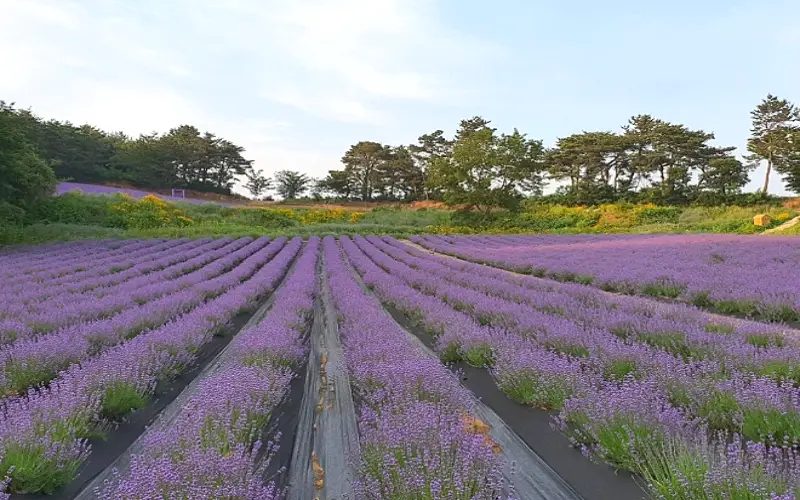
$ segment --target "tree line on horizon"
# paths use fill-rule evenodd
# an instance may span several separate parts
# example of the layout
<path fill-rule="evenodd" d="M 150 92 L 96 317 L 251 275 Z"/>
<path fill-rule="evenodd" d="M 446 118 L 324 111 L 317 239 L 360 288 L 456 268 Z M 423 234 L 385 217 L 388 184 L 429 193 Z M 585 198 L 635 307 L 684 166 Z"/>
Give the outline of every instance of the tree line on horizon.
<path fill-rule="evenodd" d="M 768 166 L 761 194 L 768 193 L 770 171 L 778 171 L 788 189 L 800 193 L 800 109 L 790 102 L 769 94 L 751 113 L 752 127 L 744 163 L 733 155 L 734 148 L 711 145 L 715 134 L 645 115 L 632 116 L 618 131 L 585 131 L 558 139 L 552 148 L 516 130 L 502 134 L 480 115 L 461 121 L 453 138 L 438 130 L 420 136 L 415 144 L 393 146 L 365 140 L 350 146 L 341 159 L 343 167 L 318 180 L 296 170 L 280 170 L 270 177 L 255 169 L 240 145 L 190 125 L 181 125 L 162 134 L 143 134 L 135 138 L 120 132 L 105 132 L 94 126 L 42 119 L 29 111 L 0 102 L 0 200 L 18 204 L 52 189 L 58 179 L 89 183 L 123 182 L 146 189 L 182 188 L 230 195 L 236 182 L 241 182 L 255 199 L 272 190 L 285 199 L 308 197 L 318 200 L 399 201 L 434 200 L 487 212 L 495 208 L 514 209 L 524 197 L 541 196 L 548 181 L 560 184 L 549 200 L 569 204 L 594 204 L 621 201 L 667 204 L 717 204 L 738 201 L 754 167 L 763 162 Z"/>
<path fill-rule="evenodd" d="M 787 100 L 769 94 L 751 113 L 752 125 L 743 162 L 733 155 L 735 147 L 718 147 L 710 144 L 715 134 L 645 115 L 632 116 L 618 131 L 586 131 L 557 139 L 554 147 L 546 148 L 542 141 L 529 138 L 515 129 L 511 134 L 500 133 L 481 117 L 462 120 L 454 138 L 446 138 L 442 129 L 420 136 L 416 144 L 392 146 L 364 140 L 350 147 L 342 158 L 343 168 L 331 171 L 319 183 L 321 190 L 342 199 L 373 200 L 404 200 L 433 199 L 485 210 L 492 206 L 512 208 L 525 196 L 540 196 L 548 180 L 561 184 L 549 199 L 570 204 L 595 204 L 620 201 L 647 201 L 659 204 L 728 203 L 739 199 L 753 169 L 763 162 L 768 166 L 760 194 L 768 194 L 770 172 L 774 170 L 781 174 L 788 190 L 800 193 L 800 109 Z"/>

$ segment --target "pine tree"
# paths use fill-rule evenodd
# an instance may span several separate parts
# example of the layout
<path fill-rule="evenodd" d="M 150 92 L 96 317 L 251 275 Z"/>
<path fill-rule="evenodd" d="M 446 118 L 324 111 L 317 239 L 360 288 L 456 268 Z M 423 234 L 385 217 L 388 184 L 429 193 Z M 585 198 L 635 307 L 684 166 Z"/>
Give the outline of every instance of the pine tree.
<path fill-rule="evenodd" d="M 751 136 L 748 142 L 748 149 L 752 154 L 746 158 L 754 163 L 766 161 L 767 167 L 763 187 L 763 193 L 767 194 L 769 186 L 769 177 L 773 168 L 779 171 L 785 170 L 786 166 L 781 163 L 783 159 L 788 158 L 795 147 L 789 139 L 800 125 L 800 110 L 793 103 L 769 94 L 751 113 L 752 121 Z"/>

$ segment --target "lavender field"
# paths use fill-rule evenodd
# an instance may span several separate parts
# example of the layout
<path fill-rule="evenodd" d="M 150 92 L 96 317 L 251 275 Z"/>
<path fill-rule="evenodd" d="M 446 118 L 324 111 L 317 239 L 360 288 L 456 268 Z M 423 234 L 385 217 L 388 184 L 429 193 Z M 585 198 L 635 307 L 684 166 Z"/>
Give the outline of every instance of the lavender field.
<path fill-rule="evenodd" d="M 608 291 L 677 299 L 728 314 L 733 314 L 771 321 L 800 321 L 800 280 L 797 275 L 800 264 L 800 239 L 789 236 L 764 238 L 749 236 L 713 234 L 691 235 L 586 235 L 564 236 L 500 236 L 412 237 L 414 242 L 432 250 L 468 260 L 537 276 L 592 285 Z"/>
<path fill-rule="evenodd" d="M 795 499 L 800 493 L 800 333 L 787 323 L 800 308 L 797 274 L 800 245 L 787 238 L 679 237 L 415 237 L 405 242 L 388 236 L 323 238 L 132 240 L 57 243 L 0 252 L 0 478 L 10 498 L 198 499 L 347 498 L 372 499 Z"/>
<path fill-rule="evenodd" d="M 120 188 L 100 185 L 69 182 L 61 182 L 56 187 L 56 195 L 79 191 L 91 195 L 102 195 L 125 194 L 129 195 L 135 198 L 142 198 L 149 195 L 154 195 L 166 201 L 175 202 L 181 202 L 197 204 L 214 203 L 222 205 L 231 205 L 227 202 L 202 200 L 193 198 L 182 198 L 141 190 L 126 188 Z"/>

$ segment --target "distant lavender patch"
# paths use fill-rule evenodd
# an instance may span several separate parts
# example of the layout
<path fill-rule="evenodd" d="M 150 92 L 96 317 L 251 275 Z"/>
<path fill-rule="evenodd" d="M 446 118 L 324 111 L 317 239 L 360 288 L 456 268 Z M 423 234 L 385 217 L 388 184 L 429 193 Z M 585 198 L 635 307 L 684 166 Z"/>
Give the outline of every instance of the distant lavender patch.
<path fill-rule="evenodd" d="M 157 193 L 133 189 L 121 188 L 97 185 L 68 182 L 62 182 L 56 186 L 56 194 L 59 195 L 79 190 L 87 194 L 98 195 L 127 194 L 135 198 L 141 198 L 150 195 L 156 196 L 166 201 L 179 202 L 184 202 L 198 204 L 214 203 L 229 206 L 232 204 L 228 202 L 203 200 L 190 198 L 182 198 L 169 196 Z"/>
<path fill-rule="evenodd" d="M 440 253 L 523 273 L 592 285 L 609 291 L 680 299 L 702 307 L 714 307 L 721 312 L 753 316 L 769 321 L 795 321 L 800 319 L 800 283 L 795 274 L 800 265 L 800 238 L 729 235 L 694 234 L 690 235 L 620 235 L 540 236 L 410 237 L 412 241 Z"/>

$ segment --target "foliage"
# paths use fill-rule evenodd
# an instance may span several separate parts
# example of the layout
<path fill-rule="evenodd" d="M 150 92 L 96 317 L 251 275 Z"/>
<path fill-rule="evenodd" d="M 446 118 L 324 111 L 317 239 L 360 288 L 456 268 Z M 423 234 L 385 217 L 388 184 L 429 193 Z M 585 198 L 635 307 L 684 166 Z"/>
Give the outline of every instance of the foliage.
<path fill-rule="evenodd" d="M 784 99 L 769 94 L 751 113 L 752 123 L 751 136 L 748 142 L 748 151 L 752 154 L 747 158 L 755 164 L 761 161 L 767 161 L 767 168 L 763 188 L 764 193 L 768 193 L 770 173 L 773 167 L 778 171 L 791 177 L 791 172 L 797 172 L 800 158 L 800 135 L 798 131 L 800 127 L 800 110 L 795 105 Z M 797 185 L 791 188 L 797 190 Z"/>
<path fill-rule="evenodd" d="M 254 199 L 258 200 L 271 186 L 272 181 L 261 173 L 251 168 L 246 175 L 246 181 L 245 187 L 250 193 Z"/>
<path fill-rule="evenodd" d="M 480 210 L 485 223 L 496 209 L 514 209 L 525 195 L 540 197 L 547 182 L 555 181 L 562 185 L 541 201 L 572 205 L 598 205 L 621 202 L 685 205 L 745 204 L 756 195 L 740 193 L 759 160 L 781 173 L 789 189 L 800 190 L 800 112 L 791 102 L 768 95 L 752 114 L 753 127 L 748 149 L 752 154 L 744 164 L 731 155 L 734 148 L 713 146 L 714 134 L 643 114 L 633 116 L 617 131 L 587 131 L 559 138 L 554 146 L 545 152 L 541 143 L 516 130 L 511 134 L 497 134 L 481 116 L 463 120 L 455 137 L 446 137 L 441 129 L 419 136 L 415 144 L 391 145 L 365 140 L 351 145 L 342 156 L 342 167 L 316 181 L 299 172 L 285 170 L 275 173 L 274 184 L 287 201 L 309 195 L 315 202 L 327 199 L 373 201 L 447 200 L 451 206 Z M 133 138 L 121 133 L 109 133 L 92 126 L 42 119 L 27 110 L 17 110 L 3 104 L 0 108 L 13 121 L 17 136 L 21 133 L 35 154 L 17 154 L 15 165 L 30 164 L 23 169 L 25 185 L 37 185 L 49 171 L 36 160 L 36 154 L 55 170 L 56 176 L 88 183 L 122 183 L 136 187 L 165 189 L 173 187 L 228 194 L 240 179 L 253 197 L 262 197 L 271 185 L 265 174 L 256 172 L 240 146 L 190 125 L 180 125 L 163 134 L 154 133 Z M 41 191 L 31 194 L 16 194 L 28 199 Z"/>
<path fill-rule="evenodd" d="M 311 186 L 312 180 L 305 174 L 299 172 L 286 170 L 281 170 L 276 173 L 274 177 L 275 188 L 278 194 L 285 199 L 291 200 L 297 198 L 307 191 Z"/>
<path fill-rule="evenodd" d="M 428 185 L 442 192 L 444 201 L 451 205 L 463 204 L 468 208 L 476 208 L 487 217 L 497 208 L 515 209 L 525 192 L 541 194 L 543 175 L 542 163 L 543 149 L 541 142 L 529 139 L 515 129 L 513 133 L 496 135 L 496 129 L 489 127 L 489 122 L 477 116 L 468 120 L 462 120 L 450 157 L 438 157 L 431 163 L 428 180 Z"/>
<path fill-rule="evenodd" d="M 26 136 L 26 126 L 16 110 L 0 101 L 0 201 L 19 207 L 24 207 L 37 199 L 48 196 L 54 191 L 57 180 L 52 170 L 39 156 Z M 8 212 L 12 209 L 4 209 Z"/>
<path fill-rule="evenodd" d="M 350 148 L 342 158 L 348 183 L 352 186 L 352 190 L 360 193 L 360 199 L 366 201 L 371 200 L 374 192 L 380 166 L 386 161 L 389 149 L 384 145 L 371 141 L 361 141 Z"/>
<path fill-rule="evenodd" d="M 389 234 L 399 236 L 414 234 L 470 234 L 549 233 L 669 233 L 702 232 L 753 233 L 765 230 L 752 224 L 753 215 L 767 213 L 773 220 L 770 229 L 797 215 L 799 210 L 769 205 L 746 207 L 729 206 L 709 207 L 667 207 L 644 204 L 615 203 L 598 206 L 571 206 L 547 204 L 534 201 L 525 202 L 518 213 L 495 212 L 487 219 L 475 212 L 431 209 L 417 211 L 398 206 L 381 208 L 367 212 L 339 209 L 269 208 L 228 207 L 212 204 L 167 203 L 167 211 L 188 217 L 193 222 L 177 221 L 173 224 L 165 224 L 159 210 L 151 211 L 144 209 L 152 206 L 147 202 L 124 216 L 110 207 L 119 206 L 123 196 L 89 196 L 77 192 L 37 201 L 24 216 L 23 225 L 13 225 L 0 232 L 0 244 L 40 242 L 54 240 L 133 237 L 138 238 L 218 237 L 227 236 L 358 234 Z M 14 209 L 17 222 L 22 214 Z"/>
<path fill-rule="evenodd" d="M 453 141 L 445 138 L 442 130 L 437 130 L 432 133 L 424 134 L 418 138 L 418 142 L 409 146 L 409 150 L 416 166 L 419 171 L 422 183 L 422 189 L 426 199 L 433 199 L 437 200 L 441 199 L 441 192 L 434 186 L 430 186 L 427 180 L 430 164 L 438 158 L 442 158 L 450 156 L 452 152 Z"/>
<path fill-rule="evenodd" d="M 81 224 L 94 226 L 117 227 L 112 221 L 112 212 L 110 206 L 123 195 L 105 196 L 88 196 L 76 191 L 59 196 L 43 199 L 31 205 L 26 217 L 26 224 L 44 223 Z"/>
<path fill-rule="evenodd" d="M 787 141 L 790 146 L 779 158 L 779 162 L 775 166 L 776 170 L 781 173 L 788 189 L 800 194 L 800 126 L 787 134 Z"/>
<path fill-rule="evenodd" d="M 13 116 L 38 155 L 52 166 L 57 177 L 91 183 L 124 182 L 137 187 L 162 188 L 174 187 L 229 194 L 238 177 L 244 175 L 251 168 L 251 161 L 243 158 L 244 148 L 208 132 L 202 133 L 192 125 L 181 125 L 163 134 L 152 133 L 133 138 L 121 133 L 108 133 L 90 125 L 77 126 L 70 123 L 53 120 L 45 121 L 27 110 L 16 110 L 0 102 L 2 112 Z"/>
<path fill-rule="evenodd" d="M 585 132 L 559 139 L 554 149 L 547 152 L 547 168 L 553 179 L 570 181 L 562 193 L 566 200 L 578 204 L 594 204 L 639 198 L 663 204 L 686 203 L 704 190 L 726 195 L 735 193 L 747 183 L 747 169 L 728 153 L 735 148 L 717 148 L 707 144 L 715 135 L 699 130 L 692 130 L 680 124 L 674 124 L 646 115 L 638 115 L 631 118 L 619 134 L 611 132 Z M 690 184 L 696 174 L 700 178 L 696 187 Z"/>
<path fill-rule="evenodd" d="M 321 189 L 342 199 L 349 199 L 355 195 L 362 201 L 368 201 L 373 199 L 409 201 L 422 198 L 425 191 L 425 174 L 409 147 L 403 146 L 393 147 L 370 141 L 362 141 L 350 147 L 342 158 L 344 170 L 332 170 L 320 184 Z"/>
<path fill-rule="evenodd" d="M 349 200 L 354 192 L 356 188 L 351 181 L 347 171 L 341 170 L 330 170 L 327 176 L 317 182 L 316 189 L 324 193 L 332 194 L 336 199 L 345 200 Z"/>
<path fill-rule="evenodd" d="M 737 159 L 729 156 L 710 159 L 706 164 L 700 167 L 701 172 L 699 178 L 698 187 L 702 190 L 717 194 L 723 200 L 727 200 L 730 195 L 739 193 L 744 186 L 749 182 L 749 171 L 753 165 L 745 165 Z"/>

